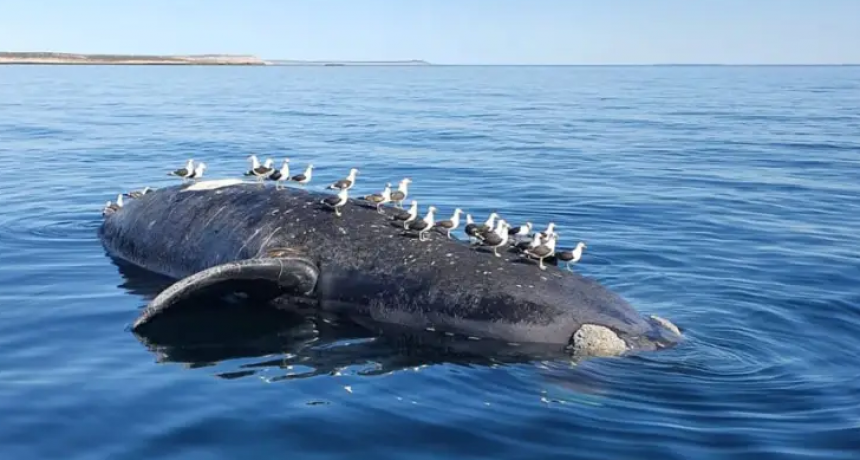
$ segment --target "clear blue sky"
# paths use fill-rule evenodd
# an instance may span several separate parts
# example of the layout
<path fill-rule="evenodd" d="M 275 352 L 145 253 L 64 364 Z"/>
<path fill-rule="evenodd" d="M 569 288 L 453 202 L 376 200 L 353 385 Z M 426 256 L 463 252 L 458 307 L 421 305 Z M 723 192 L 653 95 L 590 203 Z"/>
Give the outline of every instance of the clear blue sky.
<path fill-rule="evenodd" d="M 860 0 L 52 0 L 0 0 L 0 49 L 12 51 L 57 51 L 91 53 L 184 54 L 213 53 L 254 54 L 264 58 L 377 60 L 423 59 L 436 63 L 519 64 L 694 63 L 860 63 Z"/>

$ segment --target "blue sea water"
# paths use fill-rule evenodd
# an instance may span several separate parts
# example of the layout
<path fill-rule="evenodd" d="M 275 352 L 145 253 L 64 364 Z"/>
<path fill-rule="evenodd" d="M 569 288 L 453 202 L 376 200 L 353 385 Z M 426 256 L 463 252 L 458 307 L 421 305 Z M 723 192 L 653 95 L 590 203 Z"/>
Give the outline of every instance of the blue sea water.
<path fill-rule="evenodd" d="M 860 450 L 860 67 L 563 67 L 267 68 L 2 66 L 0 70 L 0 441 L 2 459 L 302 458 L 687 459 L 857 459 Z M 557 223 L 564 245 L 586 240 L 589 249 L 575 269 L 613 288 L 644 313 L 667 317 L 685 329 L 686 342 L 669 351 L 617 359 L 501 363 L 448 360 L 306 323 L 245 336 L 241 341 L 177 348 L 155 347 L 127 328 L 164 280 L 120 268 L 105 256 L 96 236 L 102 205 L 126 190 L 177 183 L 165 175 L 190 157 L 208 162 L 208 177 L 234 177 L 247 169 L 249 155 L 291 159 L 294 171 L 313 161 L 317 190 L 356 166 L 361 169 L 357 192 L 374 192 L 406 175 L 413 178 L 412 194 L 446 214 L 458 205 L 482 219 L 494 209 L 513 222 Z"/>

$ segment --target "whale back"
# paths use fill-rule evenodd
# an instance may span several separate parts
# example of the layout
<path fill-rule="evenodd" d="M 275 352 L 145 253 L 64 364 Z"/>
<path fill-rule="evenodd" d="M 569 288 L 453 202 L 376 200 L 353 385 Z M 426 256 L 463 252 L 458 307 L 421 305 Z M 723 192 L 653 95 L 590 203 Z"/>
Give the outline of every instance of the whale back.
<path fill-rule="evenodd" d="M 243 183 L 220 187 L 175 186 L 157 190 L 129 202 L 120 211 L 107 216 L 101 230 L 102 240 L 111 254 L 158 273 L 178 279 L 230 261 L 289 254 L 305 257 L 317 264 L 321 277 L 316 290 L 323 309 L 370 317 L 378 321 L 470 334 L 479 329 L 484 336 L 514 341 L 565 344 L 582 324 L 600 324 L 630 336 L 645 334 L 652 326 L 627 301 L 591 279 L 550 266 L 544 271 L 515 254 L 501 250 L 502 258 L 436 232 L 428 242 L 403 234 L 402 226 L 394 225 L 387 216 L 350 200 L 339 217 L 318 203 L 325 195 L 292 188 L 278 189 Z"/>

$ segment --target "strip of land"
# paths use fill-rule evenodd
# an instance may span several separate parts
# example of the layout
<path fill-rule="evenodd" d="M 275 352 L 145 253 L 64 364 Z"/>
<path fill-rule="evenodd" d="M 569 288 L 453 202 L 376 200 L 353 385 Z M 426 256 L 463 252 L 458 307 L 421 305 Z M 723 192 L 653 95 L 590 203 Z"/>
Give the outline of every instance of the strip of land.
<path fill-rule="evenodd" d="M 265 60 L 253 55 L 238 55 L 216 54 L 194 55 L 130 55 L 108 54 L 88 54 L 41 52 L 0 52 L 0 65 L 7 64 L 99 65 L 268 65 L 291 66 L 399 66 L 432 65 L 424 60 L 384 61 L 335 61 Z"/>
<path fill-rule="evenodd" d="M 115 65 L 269 65 L 268 62 L 255 56 L 245 55 L 222 55 L 218 54 L 198 55 L 128 55 L 94 54 L 55 53 L 49 52 L 0 52 L 0 64 L 22 64 Z"/>

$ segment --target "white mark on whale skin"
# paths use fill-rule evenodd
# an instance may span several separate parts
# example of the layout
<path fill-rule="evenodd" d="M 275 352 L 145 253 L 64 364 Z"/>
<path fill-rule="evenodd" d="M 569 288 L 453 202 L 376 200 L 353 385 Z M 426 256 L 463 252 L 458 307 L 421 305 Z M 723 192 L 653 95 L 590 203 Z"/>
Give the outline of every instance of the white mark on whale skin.
<path fill-rule="evenodd" d="M 225 209 L 226 209 L 226 206 L 223 206 L 216 211 L 203 225 L 204 228 L 208 226 L 212 221 L 217 216 Z"/>
<path fill-rule="evenodd" d="M 236 254 L 237 257 L 241 252 L 247 245 L 250 241 L 260 233 L 262 229 L 258 228 L 251 236 L 247 238 L 243 244 L 239 249 Z"/>
<path fill-rule="evenodd" d="M 261 245 L 261 250 L 266 247 L 268 243 L 276 233 L 282 229 L 281 227 L 277 227 L 268 237 L 266 237 Z"/>
<path fill-rule="evenodd" d="M 182 190 L 182 192 L 191 191 L 208 190 L 212 190 L 224 187 L 241 184 L 251 184 L 240 179 L 221 179 L 217 180 L 201 181 L 189 186 Z"/>

